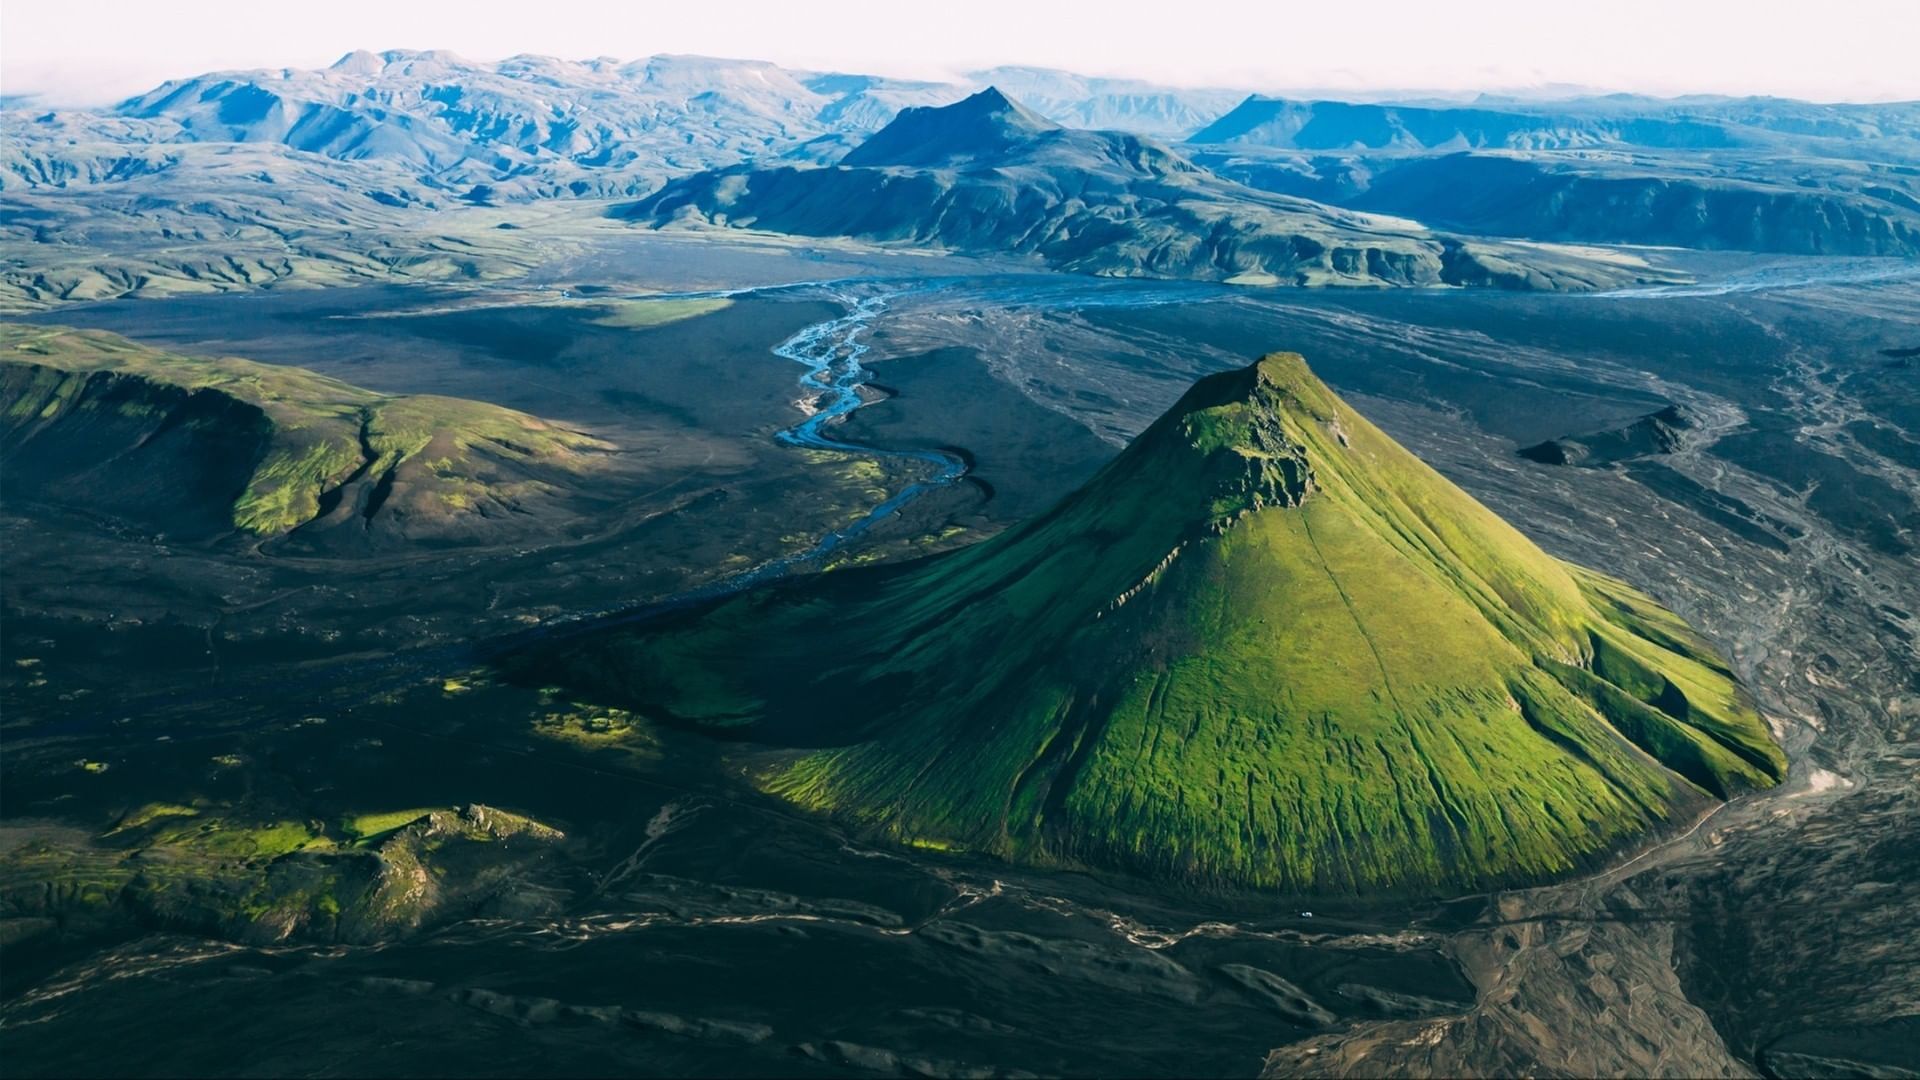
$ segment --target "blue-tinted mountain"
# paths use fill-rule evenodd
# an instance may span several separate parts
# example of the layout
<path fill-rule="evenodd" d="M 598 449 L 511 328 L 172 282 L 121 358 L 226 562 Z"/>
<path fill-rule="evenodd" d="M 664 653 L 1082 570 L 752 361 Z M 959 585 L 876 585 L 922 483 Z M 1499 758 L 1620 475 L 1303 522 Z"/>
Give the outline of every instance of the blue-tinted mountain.
<path fill-rule="evenodd" d="M 1194 144 L 1230 144 L 1308 150 L 1457 150 L 1486 148 L 1528 150 L 1622 147 L 1667 150 L 1789 149 L 1828 156 L 1920 161 L 1920 103 L 1826 105 L 1771 98 L 1686 98 L 1666 100 L 1624 95 L 1545 103 L 1493 98 L 1469 105 L 1303 101 L 1252 95 L 1230 112 L 1189 138 Z"/>
<path fill-rule="evenodd" d="M 470 61 L 444 51 L 353 52 L 326 69 L 218 73 L 171 81 L 114 109 L 120 117 L 155 122 L 172 141 L 273 143 L 337 159 L 402 163 L 424 179 L 450 185 L 486 182 L 501 190 L 544 195 L 619 190 L 604 178 L 624 176 L 626 191 L 643 190 L 668 173 L 743 160 L 839 130 L 872 131 L 904 104 L 951 99 L 957 91 L 939 84 L 894 82 L 871 77 L 808 76 L 769 63 L 690 56 L 657 56 L 631 62 L 602 58 L 576 62 L 527 54 L 492 63 Z"/>
<path fill-rule="evenodd" d="M 1373 152 L 1323 154 L 1254 148 L 1198 152 L 1202 164 L 1248 185 L 1359 210 L 1407 216 L 1436 226 L 1475 234 L 1570 242 L 1632 244 L 1793 254 L 1909 257 L 1920 253 L 1920 171 L 1909 166 L 1750 152 L 1551 151 Z"/>
<path fill-rule="evenodd" d="M 1028 165 L 1052 168 L 1074 165 L 1091 170 L 1107 169 L 1146 176 L 1198 171 L 1188 160 L 1158 142 L 1123 132 L 1072 129 L 1052 122 L 990 87 L 946 107 L 911 107 L 839 160 L 841 165 L 852 167 L 896 167 L 938 169 L 999 168 Z"/>

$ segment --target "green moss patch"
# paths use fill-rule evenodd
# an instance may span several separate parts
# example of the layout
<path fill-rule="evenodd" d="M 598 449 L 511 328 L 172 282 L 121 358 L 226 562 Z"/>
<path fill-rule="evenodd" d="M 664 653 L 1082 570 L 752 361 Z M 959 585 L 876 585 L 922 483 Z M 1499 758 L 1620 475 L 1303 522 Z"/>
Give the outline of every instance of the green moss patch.
<path fill-rule="evenodd" d="M 598 325 L 623 329 L 645 329 L 705 315 L 726 309 L 733 301 L 726 298 L 678 298 L 650 299 L 642 298 L 598 303 L 591 306 L 604 312 L 592 320 Z"/>
<path fill-rule="evenodd" d="M 427 807 L 352 815 L 341 820 L 340 825 L 342 831 L 353 843 L 364 844 L 373 842 L 396 830 L 421 819 L 441 808 Z"/>

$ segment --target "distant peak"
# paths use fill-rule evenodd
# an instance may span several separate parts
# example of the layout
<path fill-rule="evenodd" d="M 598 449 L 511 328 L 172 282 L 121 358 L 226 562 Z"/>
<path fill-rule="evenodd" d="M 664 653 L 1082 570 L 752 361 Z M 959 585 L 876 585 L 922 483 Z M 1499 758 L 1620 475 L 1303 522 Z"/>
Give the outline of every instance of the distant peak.
<path fill-rule="evenodd" d="M 990 85 L 966 98 L 947 106 L 933 108 L 934 111 L 956 117 L 969 116 L 993 117 L 1034 130 L 1058 129 L 1059 125 L 1034 112 L 1005 94 L 995 86 Z"/>
<path fill-rule="evenodd" d="M 887 125 L 842 160 L 847 165 L 883 165 L 938 166 L 990 159 L 1061 128 L 990 86 L 950 106 L 906 108 Z"/>
<path fill-rule="evenodd" d="M 366 49 L 355 49 L 345 54 L 331 66 L 328 70 L 349 74 L 377 74 L 384 66 L 384 60 L 378 55 Z"/>

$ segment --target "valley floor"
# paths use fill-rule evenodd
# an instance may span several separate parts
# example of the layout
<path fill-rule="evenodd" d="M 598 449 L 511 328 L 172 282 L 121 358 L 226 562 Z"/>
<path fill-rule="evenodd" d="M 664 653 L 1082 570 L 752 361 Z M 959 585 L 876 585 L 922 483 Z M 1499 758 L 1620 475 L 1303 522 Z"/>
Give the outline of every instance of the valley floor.
<path fill-rule="evenodd" d="M 176 352 L 301 365 L 379 392 L 470 397 L 575 425 L 619 445 L 673 445 L 677 483 L 622 489 L 619 521 L 492 544 L 343 556 L 297 543 L 182 542 L 48 501 L 0 506 L 6 752 L 0 789 L 0 1046 L 11 1074 L 412 1074 L 875 1075 L 1441 1073 L 1776 1075 L 1867 1068 L 1920 1070 L 1920 801 L 1915 795 L 1920 656 L 1920 274 L 1911 262 L 1703 256 L 1700 286 L 1623 295 L 1332 294 L 992 272 L 956 261 L 692 245 L 661 237 L 581 257 L 541 283 L 594 296 L 752 287 L 724 307 L 655 325 L 606 327 L 574 311 L 416 287 L 261 293 L 67 306 L 31 320 L 106 329 Z M 1672 607 L 1726 650 L 1791 751 L 1789 783 L 1727 806 L 1666 846 L 1578 883 L 1399 910 L 1301 911 L 1266 897 L 1173 895 L 1135 882 L 1025 871 L 942 851 L 881 849 L 780 809 L 738 785 L 715 744 L 486 674 L 497 649 L 696 590 L 809 548 L 926 476 L 926 461 L 783 445 L 805 370 L 772 350 L 865 299 L 885 304 L 861 329 L 869 404 L 829 430 L 836 438 L 962 460 L 966 478 L 935 486 L 800 571 L 929 552 L 991 534 L 1069 492 L 1200 376 L 1279 348 L 1298 351 L 1357 409 L 1556 555 L 1624 578 Z M 356 854 L 434 831 L 467 839 L 422 856 L 431 897 L 352 923 Z M 1692 419 L 1679 445 L 1598 467 L 1530 462 L 1516 448 L 1618 428 L 1675 404 Z M 281 935 L 269 917 L 295 894 L 316 916 Z M 288 865 L 336 875 L 331 886 L 288 880 Z M 178 869 L 218 887 L 169 891 Z"/>

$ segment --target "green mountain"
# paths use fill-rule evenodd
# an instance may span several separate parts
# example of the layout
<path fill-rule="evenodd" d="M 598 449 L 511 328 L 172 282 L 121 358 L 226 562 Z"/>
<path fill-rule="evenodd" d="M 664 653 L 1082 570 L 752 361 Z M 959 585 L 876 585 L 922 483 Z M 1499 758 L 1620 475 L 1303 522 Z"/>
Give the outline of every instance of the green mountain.
<path fill-rule="evenodd" d="M 1583 867 L 1707 803 L 1782 778 L 1786 761 L 1722 660 L 1676 617 L 1619 582 L 1557 561 L 1367 422 L 1317 380 L 1298 355 L 1282 354 L 1201 381 L 1095 478 L 1048 513 L 981 544 L 913 563 L 829 574 L 787 588 L 758 591 L 536 659 L 544 678 L 556 666 L 655 717 L 782 749 L 749 757 L 755 782 L 788 800 L 913 845 L 975 849 L 1023 861 L 1100 867 L 1209 885 L 1273 887 L 1300 894 L 1411 894 L 1541 879 Z"/>

